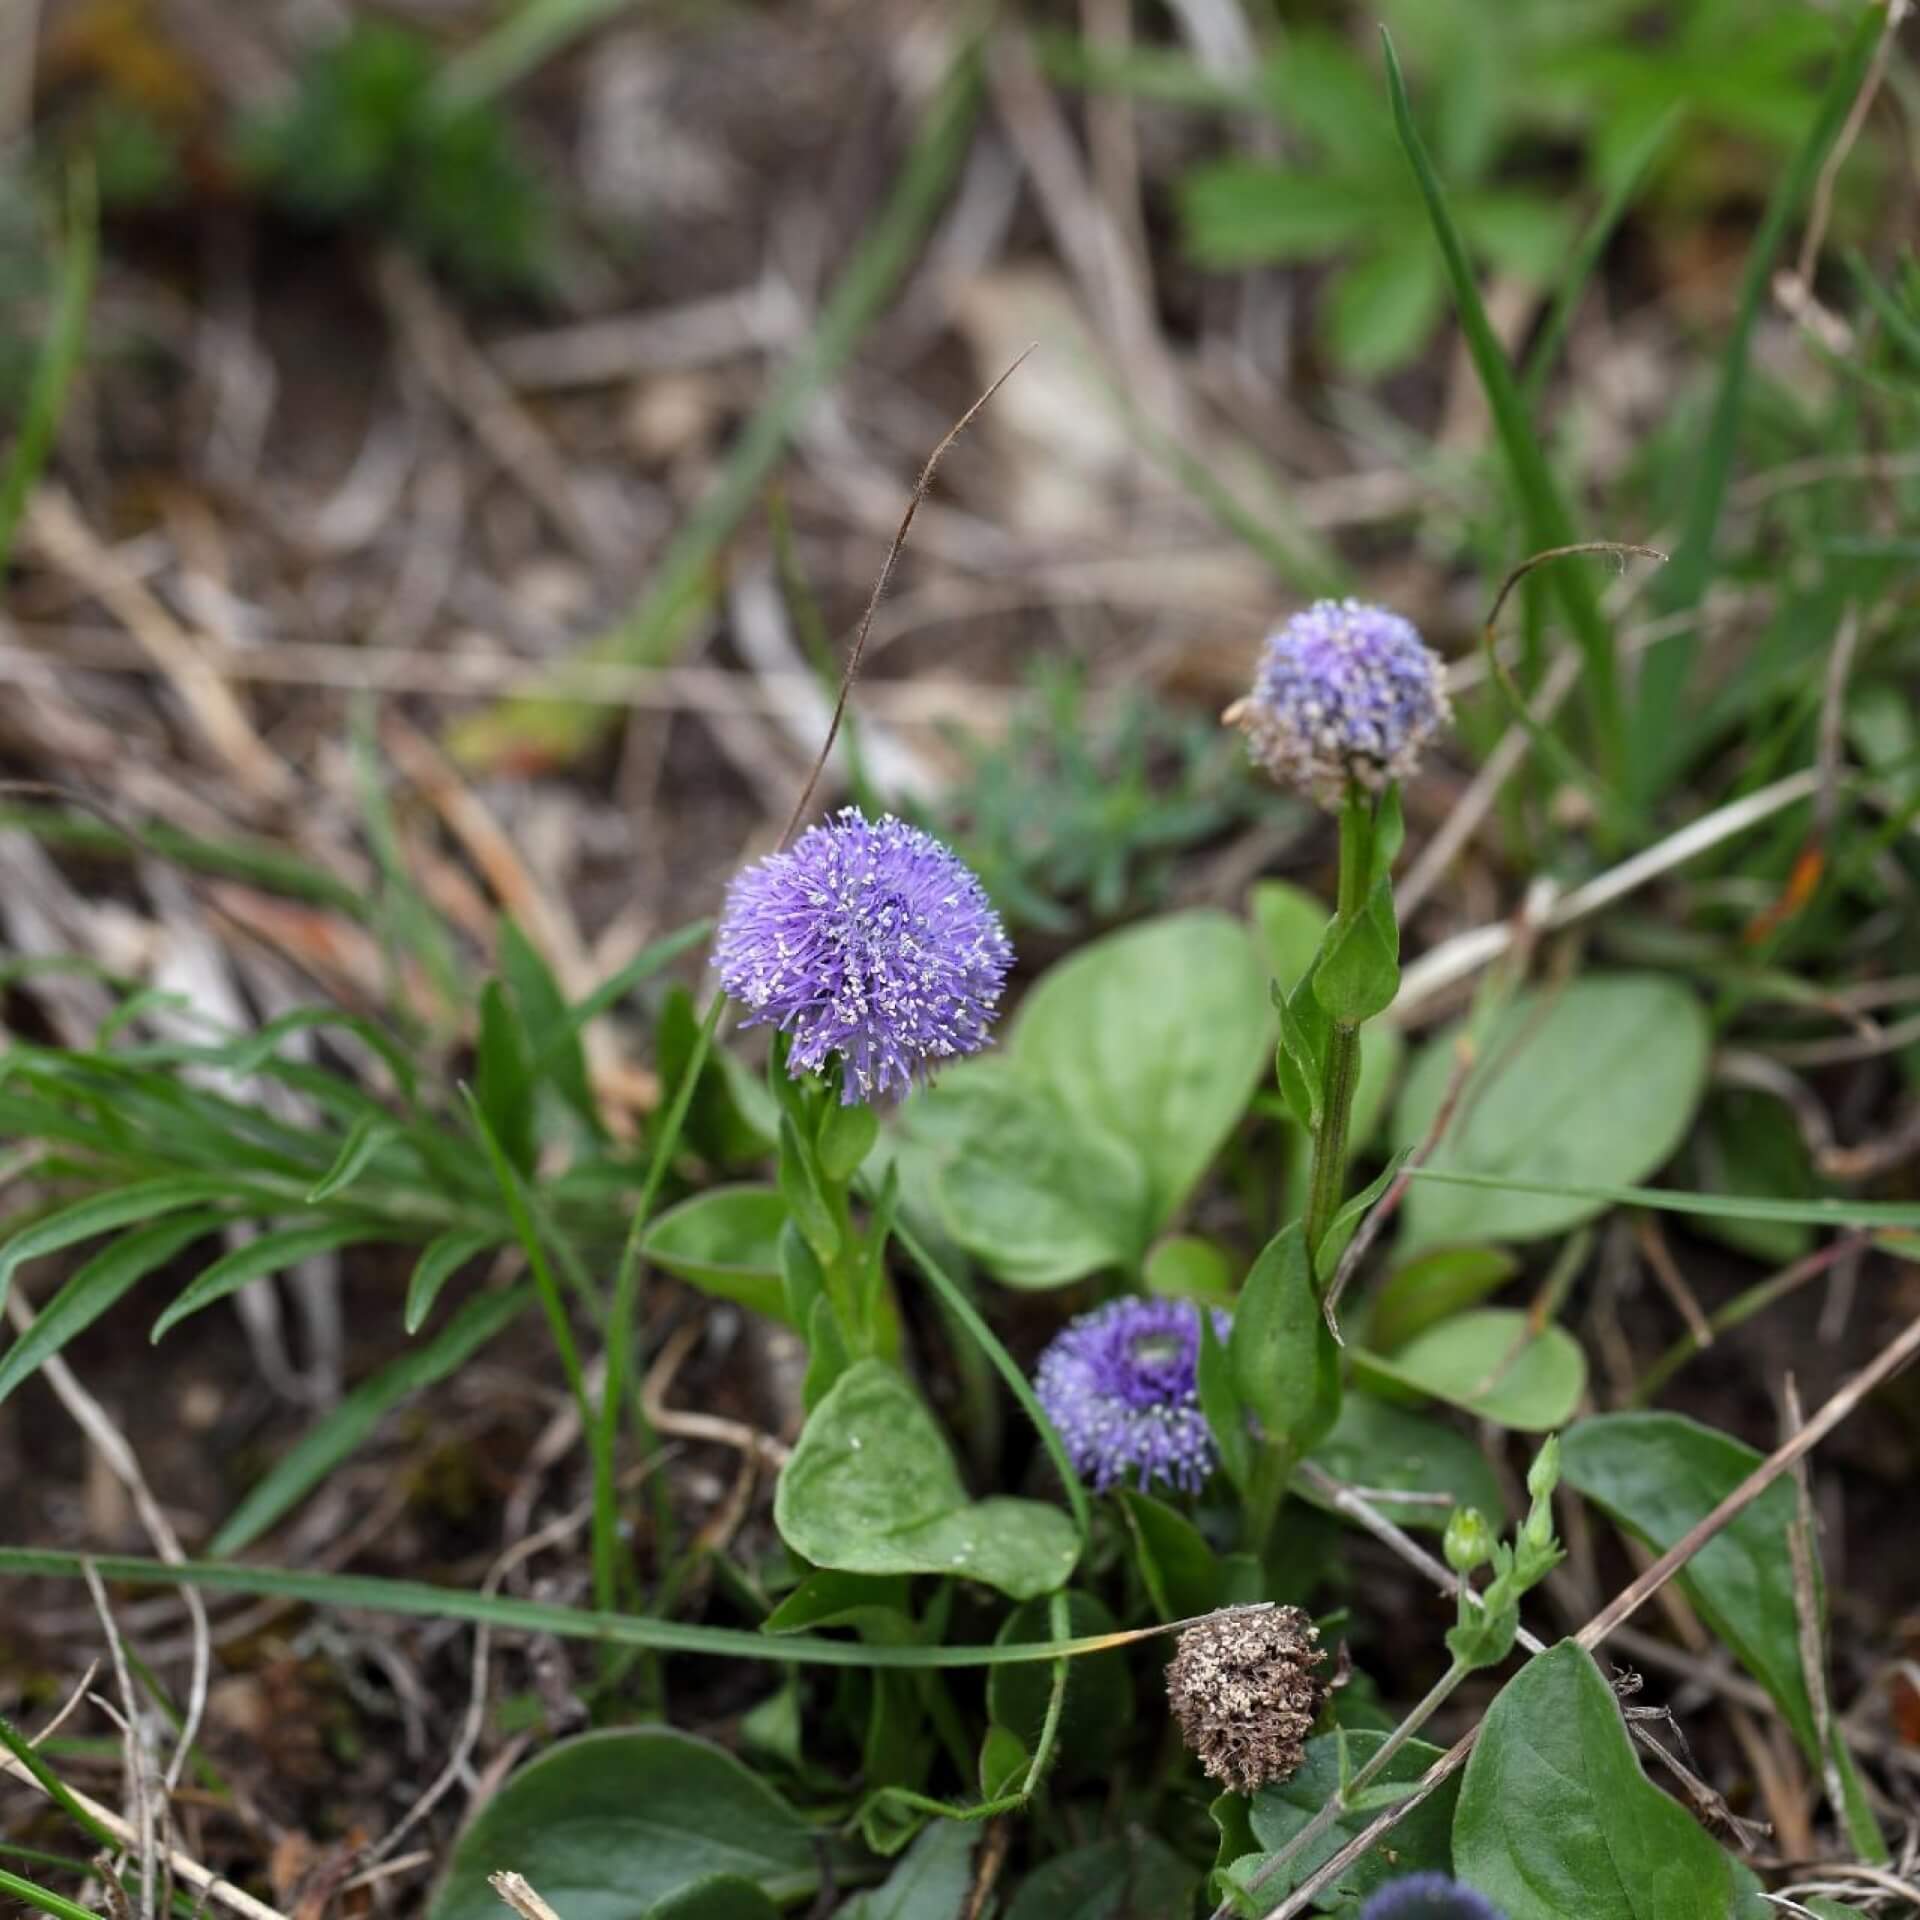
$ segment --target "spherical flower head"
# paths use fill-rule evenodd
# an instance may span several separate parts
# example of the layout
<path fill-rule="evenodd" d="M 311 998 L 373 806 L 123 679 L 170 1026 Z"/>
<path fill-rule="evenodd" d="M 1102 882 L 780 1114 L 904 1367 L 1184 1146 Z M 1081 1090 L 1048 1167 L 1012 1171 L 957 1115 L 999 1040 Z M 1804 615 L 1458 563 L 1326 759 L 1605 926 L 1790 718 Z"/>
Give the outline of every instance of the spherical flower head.
<path fill-rule="evenodd" d="M 1185 1299 L 1126 1297 L 1094 1310 L 1072 1321 L 1043 1352 L 1034 1376 L 1037 1396 L 1060 1435 L 1076 1470 L 1100 1492 L 1123 1480 L 1147 1492 L 1157 1483 L 1197 1493 L 1217 1464 L 1215 1445 L 1198 1399 L 1199 1307 Z M 1224 1310 L 1213 1309 L 1214 1328 L 1223 1340 L 1231 1323 Z"/>
<path fill-rule="evenodd" d="M 1251 1795 L 1266 1783 L 1288 1780 L 1306 1760 L 1305 1743 L 1330 1694 L 1317 1628 L 1300 1608 L 1284 1605 L 1233 1610 L 1203 1618 L 1180 1634 L 1167 1675 L 1169 1703 L 1188 1750 L 1197 1756 L 1205 1773 L 1233 1791 Z"/>
<path fill-rule="evenodd" d="M 787 1070 L 796 1077 L 821 1071 L 835 1055 L 843 1062 L 843 1105 L 906 1090 L 935 1061 L 976 1051 L 983 1045 L 1012 959 L 1011 945 L 979 881 L 949 849 L 921 830 L 888 815 L 872 823 L 850 806 L 780 851 L 741 871 L 729 890 L 715 946 L 715 962 L 724 990 L 750 1010 L 746 1025 L 773 1023 L 791 1037 Z"/>
<path fill-rule="evenodd" d="M 1377 1890 L 1360 1911 L 1359 1920 L 1503 1920 L 1503 1916 L 1484 1896 L 1438 1872 L 1422 1872 L 1391 1882 Z"/>
<path fill-rule="evenodd" d="M 1293 617 L 1269 637 L 1252 692 L 1228 711 L 1227 719 L 1244 730 L 1252 757 L 1282 783 L 1308 792 L 1322 804 L 1336 809 L 1352 783 L 1374 792 L 1413 773 L 1428 741 L 1452 718 L 1440 660 L 1409 621 L 1387 610 L 1351 600 L 1321 600 Z"/>

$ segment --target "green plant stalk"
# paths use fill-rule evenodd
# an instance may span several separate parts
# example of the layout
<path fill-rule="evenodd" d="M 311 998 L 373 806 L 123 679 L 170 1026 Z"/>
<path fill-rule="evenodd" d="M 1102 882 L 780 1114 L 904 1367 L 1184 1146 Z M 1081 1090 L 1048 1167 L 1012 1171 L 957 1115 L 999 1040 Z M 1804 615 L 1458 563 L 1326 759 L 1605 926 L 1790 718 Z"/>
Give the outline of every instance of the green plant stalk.
<path fill-rule="evenodd" d="M 1528 403 L 1480 298 L 1472 265 L 1437 173 L 1416 126 L 1392 40 L 1383 30 L 1382 39 L 1393 120 L 1429 215 L 1453 290 L 1462 333 L 1484 392 L 1510 473 L 1532 550 L 1572 545 L 1578 536 L 1529 417 Z M 1627 749 L 1626 717 L 1611 629 L 1588 580 L 1576 570 L 1562 570 L 1553 581 L 1581 652 L 1592 729 L 1604 775 L 1613 780 L 1624 765 Z"/>
<path fill-rule="evenodd" d="M 1305 1218 L 1308 1255 L 1311 1260 L 1341 1203 L 1353 1102 L 1358 1084 L 1360 1060 L 1358 1024 L 1335 1023 L 1329 1037 L 1322 1087 L 1322 1124 L 1315 1137 Z M 1371 877 L 1374 833 L 1373 807 L 1359 789 L 1351 788 L 1341 810 L 1337 915 L 1344 922 L 1364 911 Z"/>
<path fill-rule="evenodd" d="M 1299 1463 L 1295 1449 L 1283 1440 L 1265 1436 L 1260 1443 L 1242 1500 L 1241 1548 L 1263 1560 L 1294 1472 Z"/>
<path fill-rule="evenodd" d="M 1697 605 L 1712 578 L 1715 549 L 1743 416 L 1753 334 L 1773 278 L 1773 265 L 1791 223 L 1812 186 L 1857 97 L 1888 17 L 1884 5 L 1862 6 L 1830 72 L 1819 109 L 1805 139 L 1777 181 L 1749 250 L 1735 320 L 1722 357 L 1719 381 L 1678 541 L 1651 594 L 1654 612 L 1671 614 Z M 1697 631 L 1684 630 L 1649 650 L 1643 659 L 1631 741 L 1632 793 L 1643 801 L 1655 794 L 1686 749 L 1685 696 L 1700 643 Z"/>
<path fill-rule="evenodd" d="M 0 1891 L 10 1894 L 28 1906 L 59 1920 L 96 1920 L 96 1916 L 86 1908 L 44 1887 L 4 1869 L 0 1869 Z"/>
<path fill-rule="evenodd" d="M 1384 1740 L 1349 1782 L 1344 1783 L 1278 1851 L 1269 1857 L 1243 1890 L 1250 1893 L 1257 1890 L 1312 1844 L 1352 1808 L 1353 1801 L 1378 1776 L 1401 1749 L 1413 1738 L 1473 1669 L 1456 1659 L 1430 1690 Z"/>
<path fill-rule="evenodd" d="M 19 520 L 53 446 L 70 381 L 83 352 L 98 251 L 97 193 L 91 172 L 77 169 L 70 182 L 68 230 L 54 308 L 32 376 L 12 454 L 0 472 L 0 573 L 4 573 Z"/>
<path fill-rule="evenodd" d="M 703 1021 L 652 1148 L 646 1174 L 623 1244 L 609 1308 L 605 1350 L 606 1374 L 596 1423 L 600 1446 L 610 1459 L 617 1445 L 620 1412 L 631 1373 L 634 1331 L 639 1309 L 642 1240 L 670 1168 L 701 1075 L 720 1028 L 726 1005 L 725 995 L 716 993 Z M 651 1440 L 642 1410 L 637 1416 L 643 1445 Z"/>

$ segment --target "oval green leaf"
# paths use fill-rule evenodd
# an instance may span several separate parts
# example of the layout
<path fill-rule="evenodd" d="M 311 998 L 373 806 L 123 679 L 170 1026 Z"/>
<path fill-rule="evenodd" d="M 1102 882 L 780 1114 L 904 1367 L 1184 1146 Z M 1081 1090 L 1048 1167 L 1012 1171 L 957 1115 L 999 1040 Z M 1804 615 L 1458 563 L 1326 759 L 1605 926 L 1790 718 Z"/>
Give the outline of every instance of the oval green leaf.
<path fill-rule="evenodd" d="M 1684 986 L 1663 976 L 1625 973 L 1581 978 L 1560 990 L 1519 995 L 1494 1022 L 1478 1048 L 1481 1064 L 1446 1136 L 1426 1163 L 1427 1169 L 1582 1187 L 1633 1185 L 1658 1170 L 1680 1145 L 1705 1088 L 1710 1030 L 1701 1005 Z M 1587 1195 L 1470 1190 L 1416 1180 L 1403 1207 L 1405 1250 L 1450 1242 L 1535 1239 L 1560 1232 L 1600 1213 L 1603 1205 Z M 1430 1040 L 1411 1069 L 1393 1118 L 1393 1144 L 1411 1149 L 1426 1139 L 1453 1070 L 1457 1025 Z"/>
<path fill-rule="evenodd" d="M 1049 971 L 1029 993 L 1013 1025 L 1009 1053 L 1022 1073 L 1054 1090 L 1077 1119 L 1124 1142 L 1137 1156 L 1146 1174 L 1149 1232 L 1165 1224 L 1229 1136 L 1270 1061 L 1275 1026 L 1267 990 L 1267 970 L 1245 925 L 1224 912 L 1198 910 L 1168 915 L 1095 941 Z"/>
<path fill-rule="evenodd" d="M 649 1260 L 704 1291 L 791 1325 L 781 1273 L 779 1239 L 789 1211 L 781 1195 L 770 1186 L 722 1186 L 696 1195 L 661 1214 L 646 1231 L 642 1249 Z"/>
<path fill-rule="evenodd" d="M 1355 1375 L 1390 1395 L 1395 1387 L 1448 1401 L 1480 1417 L 1519 1431 L 1543 1431 L 1562 1425 L 1575 1411 L 1588 1378 L 1584 1352 L 1570 1334 L 1554 1324 L 1535 1332 L 1525 1311 L 1482 1308 L 1431 1327 L 1389 1357 L 1354 1351 Z"/>
<path fill-rule="evenodd" d="M 969 1502 L 950 1449 L 927 1409 L 902 1376 L 881 1360 L 867 1359 L 847 1368 L 815 1408 L 777 1485 L 775 1523 L 790 1549 L 819 1566 L 855 1573 L 927 1573 L 975 1579 L 1021 1601 L 1063 1586 L 1078 1558 L 1079 1541 L 1072 1523 L 1062 1511 L 1035 1501 L 1007 1498 Z"/>
<path fill-rule="evenodd" d="M 496 1920 L 502 1907 L 487 1877 L 505 1867 L 524 1875 L 566 1920 L 640 1920 L 653 1908 L 718 1875 L 747 1880 L 779 1903 L 806 1896 L 818 1886 L 818 1866 L 810 1828 L 790 1806 L 730 1754 L 703 1741 L 664 1729 L 593 1732 L 555 1746 L 515 1774 L 465 1830 L 428 1920 Z"/>
<path fill-rule="evenodd" d="M 1466 1771 L 1453 1827 L 1453 1858 L 1459 1875 L 1496 1904 L 1512 1920 L 1694 1920 L 1732 1912 L 1735 1887 L 1729 1860 L 1677 1802 L 1644 1779 L 1611 1689 L 1588 1654 L 1568 1640 L 1533 1658 L 1503 1689 L 1487 1716 Z"/>

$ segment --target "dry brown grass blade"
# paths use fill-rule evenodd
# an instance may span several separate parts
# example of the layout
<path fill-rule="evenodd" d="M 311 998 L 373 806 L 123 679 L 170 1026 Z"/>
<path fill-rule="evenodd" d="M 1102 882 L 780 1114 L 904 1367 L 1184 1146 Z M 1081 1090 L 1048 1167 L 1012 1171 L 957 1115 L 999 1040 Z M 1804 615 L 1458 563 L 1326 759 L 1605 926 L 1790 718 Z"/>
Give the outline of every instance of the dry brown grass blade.
<path fill-rule="evenodd" d="M 827 732 L 778 845 L 788 845 L 808 810 L 835 743 L 857 678 L 874 619 L 903 549 L 915 517 L 928 492 L 940 462 L 948 450 L 1037 347 L 1029 346 L 989 385 L 950 428 L 930 454 L 918 478 L 864 610 L 844 671 Z"/>

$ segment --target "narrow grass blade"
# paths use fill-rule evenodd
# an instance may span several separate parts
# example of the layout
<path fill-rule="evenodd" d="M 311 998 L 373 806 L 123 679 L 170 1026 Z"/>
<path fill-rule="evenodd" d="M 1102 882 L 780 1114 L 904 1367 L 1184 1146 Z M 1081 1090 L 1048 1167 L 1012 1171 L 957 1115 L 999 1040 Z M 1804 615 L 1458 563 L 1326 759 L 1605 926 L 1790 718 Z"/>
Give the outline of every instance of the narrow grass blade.
<path fill-rule="evenodd" d="M 1091 1511 L 1084 1489 L 1061 1440 L 1023 1372 L 965 1294 L 905 1224 L 896 1220 L 894 1231 L 908 1255 L 993 1364 L 1032 1423 L 1056 1471 L 1083 1543 L 1091 1538 Z"/>
<path fill-rule="evenodd" d="M 717 482 L 662 554 L 645 597 L 627 619 L 592 643 L 583 656 L 589 663 L 665 664 L 674 658 L 711 595 L 716 557 L 757 498 L 814 397 L 843 367 L 912 264 L 966 157 L 981 94 L 981 48 L 974 42 L 955 61 L 898 173 L 895 186 L 827 300 L 812 338 L 794 357 L 729 454 Z M 559 670 L 552 696 L 510 701 L 475 716 L 450 734 L 455 753 L 468 762 L 493 762 L 509 755 L 564 761 L 582 748 L 612 718 L 606 709 L 567 700 L 565 668 Z"/>
<path fill-rule="evenodd" d="M 426 1247 L 410 1278 L 404 1313 L 405 1331 L 411 1336 L 424 1324 L 447 1281 L 467 1262 L 501 1243 L 501 1236 L 494 1231 L 454 1229 L 440 1235 Z"/>
<path fill-rule="evenodd" d="M 22 1230 L 0 1248 L 0 1305 L 4 1303 L 13 1272 L 26 1261 L 132 1225 L 152 1221 L 171 1212 L 224 1199 L 232 1192 L 232 1181 L 205 1175 L 184 1175 L 140 1181 L 80 1201 Z M 31 1126 L 23 1131 L 37 1135 L 40 1130 Z M 4 1112 L 0 1112 L 0 1125 L 6 1125 Z"/>
<path fill-rule="evenodd" d="M 353 1125 L 328 1171 L 307 1195 L 308 1204 L 316 1205 L 333 1198 L 347 1189 L 367 1167 L 378 1153 L 399 1134 L 398 1124 L 382 1114 L 363 1113 Z"/>
<path fill-rule="evenodd" d="M 705 918 L 674 931 L 648 946 L 570 1008 L 564 1032 L 566 1037 L 576 1034 L 594 1019 L 615 1007 L 640 985 L 707 938 L 716 923 Z M 548 1052 L 564 1037 L 560 1033 L 548 1038 L 536 1060 L 536 1068 L 544 1063 Z"/>
<path fill-rule="evenodd" d="M 492 30 L 445 62 L 434 84 L 433 100 L 440 108 L 470 108 L 498 97 L 572 41 L 635 4 L 633 0 L 518 0 Z"/>
<path fill-rule="evenodd" d="M 1607 247 L 1657 159 L 1670 142 L 1684 114 L 1678 104 L 1656 119 L 1629 153 L 1614 184 L 1582 234 L 1554 296 L 1549 313 L 1529 355 L 1522 381 L 1523 397 L 1530 417 L 1537 415 L 1544 387 L 1562 352 L 1574 316 Z"/>
<path fill-rule="evenodd" d="M 57 1806 L 85 1833 L 100 1846 L 116 1846 L 117 1842 L 109 1830 L 88 1813 L 33 1745 L 4 1716 L 0 1716 L 0 1742 Z"/>
<path fill-rule="evenodd" d="M 1394 122 L 1424 201 L 1451 281 L 1462 331 L 1487 401 L 1511 476 L 1530 545 L 1535 551 L 1574 544 L 1578 537 L 1532 428 L 1527 404 L 1479 296 L 1471 262 L 1438 178 L 1414 122 L 1400 67 L 1389 36 L 1382 35 Z M 1625 753 L 1624 714 L 1612 636 L 1588 576 L 1577 568 L 1561 567 L 1551 577 L 1581 653 L 1587 698 L 1603 773 L 1610 783 L 1618 780 Z"/>
<path fill-rule="evenodd" d="M 632 1367 L 632 1344 L 640 1309 L 639 1289 L 642 1241 L 678 1146 L 693 1099 L 727 1006 L 725 995 L 715 991 L 651 1149 L 647 1173 L 630 1222 L 615 1279 L 607 1327 L 605 1376 L 597 1422 L 597 1449 L 611 1471 L 616 1455 L 621 1412 Z"/>
<path fill-rule="evenodd" d="M 1920 1203 L 1858 1201 L 1850 1198 L 1792 1199 L 1652 1188 L 1527 1181 L 1500 1176 L 1421 1167 L 1407 1169 L 1411 1178 L 1487 1190 L 1584 1199 L 1704 1217 L 1784 1222 L 1839 1228 L 1920 1230 Z"/>
<path fill-rule="evenodd" d="M 51 452 L 73 373 L 82 355 L 97 259 L 98 235 L 95 187 L 90 173 L 76 172 L 70 187 L 67 226 L 52 314 L 33 372 L 12 451 L 0 475 L 0 574 L 4 574 L 21 514 Z"/>
<path fill-rule="evenodd" d="M 181 1586 L 387 1614 L 488 1624 L 498 1629 L 779 1665 L 811 1665 L 864 1669 L 974 1668 L 1047 1662 L 1105 1651 L 1131 1636 L 1102 1635 L 1061 1642 L 1034 1641 L 1005 1644 L 881 1645 L 797 1635 L 774 1635 L 625 1614 L 591 1611 L 415 1581 L 275 1568 L 215 1560 L 174 1564 L 147 1558 L 0 1547 L 0 1577 L 82 1578 L 89 1562 L 105 1581 L 148 1587 Z"/>
<path fill-rule="evenodd" d="M 50 1916 L 52 1920 L 98 1920 L 98 1916 L 79 1904 L 8 1870 L 0 1868 L 0 1892 L 11 1895 L 27 1906 Z"/>
<path fill-rule="evenodd" d="M 435 1339 L 409 1351 L 356 1388 L 310 1430 L 243 1499 L 209 1543 L 212 1554 L 225 1555 L 241 1551 L 265 1533 L 368 1439 L 383 1417 L 403 1400 L 449 1376 L 532 1304 L 533 1289 L 524 1287 L 472 1299 Z"/>
<path fill-rule="evenodd" d="M 466 1091 L 467 1107 L 494 1174 L 510 1220 L 528 1262 L 553 1341 L 578 1410 L 591 1459 L 593 1486 L 593 1549 L 596 1602 L 605 1608 L 613 1605 L 617 1586 L 617 1507 L 612 1452 L 588 1390 L 564 1299 L 548 1255 L 544 1237 L 520 1174 L 496 1136 L 471 1089 Z"/>
<path fill-rule="evenodd" d="M 1663 614 L 1687 610 L 1698 604 L 1712 578 L 1715 546 L 1737 446 L 1754 329 L 1770 288 L 1775 260 L 1788 228 L 1813 185 L 1857 95 L 1887 18 L 1883 3 L 1861 7 L 1830 74 L 1817 113 L 1803 143 L 1777 181 L 1750 248 L 1734 323 L 1722 355 L 1714 403 L 1674 554 L 1652 589 L 1652 607 Z M 1687 730 L 1686 693 L 1698 650 L 1698 634 L 1689 626 L 1647 652 L 1642 663 L 1634 720 L 1631 790 L 1644 802 L 1656 794 L 1678 758 Z"/>
<path fill-rule="evenodd" d="M 212 1213 L 191 1213 L 184 1217 L 172 1216 L 124 1234 L 83 1265 L 40 1310 L 33 1326 L 0 1356 L 0 1403 L 75 1337 L 112 1308 L 136 1284 L 194 1240 L 218 1227 L 222 1217 Z"/>
<path fill-rule="evenodd" d="M 408 865 L 389 801 L 375 730 L 372 696 L 354 701 L 349 732 L 350 763 L 364 834 L 381 875 L 382 885 L 378 918 L 391 946 L 412 957 L 431 981 L 448 1013 L 462 1004 L 460 970 L 449 933 L 421 891 Z"/>
<path fill-rule="evenodd" d="M 349 1219 L 302 1225 L 264 1233 L 231 1250 L 202 1272 L 157 1318 L 149 1338 L 155 1344 L 179 1322 L 231 1295 L 252 1281 L 290 1268 L 309 1258 L 334 1251 L 351 1244 L 387 1237 L 380 1222 L 363 1219 Z"/>
<path fill-rule="evenodd" d="M 231 878 L 273 892 L 335 910 L 359 922 L 371 918 L 371 909 L 365 896 L 329 873 L 271 844 L 244 839 L 214 840 L 188 834 L 161 823 L 143 823 L 135 833 L 91 814 L 11 801 L 0 805 L 0 828 L 17 829 L 47 843 L 99 855 L 124 855 L 143 851 L 191 870 Z"/>

